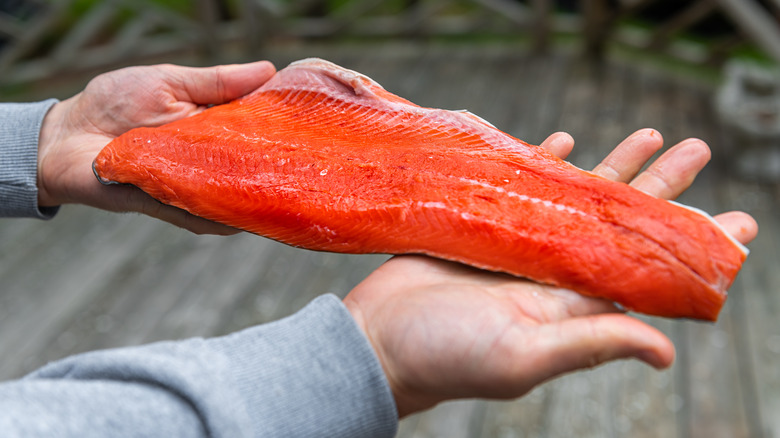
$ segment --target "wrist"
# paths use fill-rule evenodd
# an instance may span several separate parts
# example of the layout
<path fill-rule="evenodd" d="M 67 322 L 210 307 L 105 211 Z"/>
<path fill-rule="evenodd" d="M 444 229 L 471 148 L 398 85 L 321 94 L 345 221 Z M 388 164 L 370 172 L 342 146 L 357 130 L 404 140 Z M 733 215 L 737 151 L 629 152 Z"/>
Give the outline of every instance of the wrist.
<path fill-rule="evenodd" d="M 392 358 L 386 354 L 375 331 L 370 330 L 366 319 L 357 301 L 348 296 L 342 302 L 368 341 L 378 359 L 395 402 L 399 419 L 420 411 L 426 410 L 437 404 L 437 401 L 429 400 L 413 394 L 414 392 L 403 385 L 401 380 L 398 375 L 396 367 L 393 366 Z"/>
<path fill-rule="evenodd" d="M 58 162 L 53 157 L 63 141 L 68 137 L 65 133 L 67 122 L 67 109 L 70 105 L 70 100 L 59 102 L 52 106 L 43 119 L 41 126 L 38 145 L 37 174 L 38 204 L 42 206 L 55 206 L 64 203 L 61 194 L 64 190 L 58 186 L 56 175 L 62 170 L 57 168 Z"/>

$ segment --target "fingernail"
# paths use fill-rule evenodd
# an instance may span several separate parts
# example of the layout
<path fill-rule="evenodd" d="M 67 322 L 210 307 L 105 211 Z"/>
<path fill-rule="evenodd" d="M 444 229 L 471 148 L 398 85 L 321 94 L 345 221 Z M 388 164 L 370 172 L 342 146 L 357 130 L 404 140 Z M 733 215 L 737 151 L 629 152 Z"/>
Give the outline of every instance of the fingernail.
<path fill-rule="evenodd" d="M 575 142 L 573 138 L 569 133 L 565 132 L 556 132 L 554 140 L 553 138 L 552 144 L 555 146 L 573 145 Z"/>

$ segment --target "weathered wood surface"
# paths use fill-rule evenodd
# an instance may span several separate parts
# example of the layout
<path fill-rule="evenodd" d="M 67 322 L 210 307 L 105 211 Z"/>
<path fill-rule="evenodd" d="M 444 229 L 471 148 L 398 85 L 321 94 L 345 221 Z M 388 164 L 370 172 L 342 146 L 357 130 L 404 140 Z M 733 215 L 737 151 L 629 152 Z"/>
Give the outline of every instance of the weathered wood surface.
<path fill-rule="evenodd" d="M 729 171 L 729 153 L 738 149 L 712 112 L 712 90 L 691 80 L 669 77 L 648 69 L 615 63 L 598 67 L 563 54 L 534 57 L 511 46 L 384 46 L 309 46 L 268 49 L 264 55 L 281 67 L 293 59 L 317 55 L 368 74 L 390 90 L 423 105 L 454 109 L 467 108 L 509 132 L 535 144 L 557 129 L 570 132 L 578 142 L 571 161 L 589 169 L 626 135 L 641 127 L 656 127 L 670 144 L 695 135 L 707 141 L 714 150 L 714 160 L 681 201 L 714 212 L 740 208 L 754 214 L 762 229 L 718 323 L 710 324 L 642 317 L 672 337 L 679 355 L 673 368 L 660 373 L 634 361 L 616 363 L 549 382 L 519 400 L 506 402 L 465 401 L 449 403 L 402 421 L 399 437 L 780 437 L 780 297 L 780 256 L 780 226 L 777 188 L 738 181 Z M 351 256 L 301 251 L 248 234 L 229 237 L 196 236 L 142 216 L 114 214 L 66 205 L 55 219 L 48 221 L 0 219 L 0 379 L 15 378 L 54 359 L 86 350 L 139 344 L 158 340 L 222 334 L 291 314 L 320 293 L 332 292 L 342 296 L 387 257 L 383 256 Z"/>

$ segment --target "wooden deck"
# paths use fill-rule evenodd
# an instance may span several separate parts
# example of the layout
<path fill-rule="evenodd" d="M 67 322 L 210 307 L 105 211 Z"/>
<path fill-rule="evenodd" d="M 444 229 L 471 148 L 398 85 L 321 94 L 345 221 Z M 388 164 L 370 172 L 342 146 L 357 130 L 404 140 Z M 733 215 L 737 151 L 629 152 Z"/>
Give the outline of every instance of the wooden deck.
<path fill-rule="evenodd" d="M 735 146 L 728 132 L 717 122 L 712 110 L 712 89 L 689 79 L 672 77 L 649 68 L 613 62 L 598 69 L 564 53 L 534 58 L 515 46 L 287 46 L 268 50 L 265 55 L 280 67 L 294 59 L 317 55 L 368 74 L 389 89 L 420 104 L 453 109 L 467 108 L 512 134 L 537 144 L 557 129 L 570 132 L 578 142 L 571 160 L 581 167 L 590 168 L 626 135 L 641 127 L 659 128 L 669 144 L 694 135 L 707 141 L 714 150 L 714 160 L 681 201 L 714 212 L 740 208 L 754 215 L 762 228 L 744 269 L 733 288 L 720 320 L 715 324 L 645 318 L 673 338 L 679 355 L 673 368 L 660 373 L 633 361 L 612 364 L 552 381 L 521 399 L 509 402 L 459 401 L 404 420 L 398 437 L 780 437 L 780 269 L 780 220 L 777 188 L 739 181 L 728 168 Z M 53 221 L 0 219 L 0 379 L 15 378 L 54 359 L 86 350 L 139 344 L 158 340 L 222 334 L 291 314 L 320 293 L 333 292 L 342 296 L 387 257 L 323 254 L 290 248 L 253 235 L 226 237 L 196 236 L 139 215 L 117 215 L 77 206 L 65 206 Z"/>

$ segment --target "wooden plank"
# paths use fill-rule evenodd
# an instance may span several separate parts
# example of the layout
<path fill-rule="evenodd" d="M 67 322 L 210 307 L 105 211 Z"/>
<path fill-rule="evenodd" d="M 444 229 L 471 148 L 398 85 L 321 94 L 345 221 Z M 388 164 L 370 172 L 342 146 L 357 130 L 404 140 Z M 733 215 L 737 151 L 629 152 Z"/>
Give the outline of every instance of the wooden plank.
<path fill-rule="evenodd" d="M 776 316 L 780 309 L 780 302 L 776 293 L 780 284 L 780 275 L 775 268 L 780 256 L 778 250 L 780 243 L 780 228 L 777 220 L 780 214 L 776 195 L 770 186 L 739 180 L 730 166 L 724 165 L 719 173 L 728 179 L 717 193 L 720 203 L 727 209 L 738 209 L 750 213 L 759 223 L 759 237 L 749 245 L 751 252 L 731 291 L 727 304 L 735 307 L 735 341 L 742 370 L 740 374 L 742 387 L 755 394 L 755 399 L 749 398 L 745 407 L 751 428 L 749 436 L 772 437 L 780 435 L 780 423 L 776 414 L 780 404 L 780 373 L 775 365 L 780 355 L 780 324 Z M 720 132 L 722 150 L 738 151 L 739 147 L 730 145 L 737 139 L 726 127 L 713 127 L 714 132 Z"/>
<path fill-rule="evenodd" d="M 751 254 L 735 285 L 736 289 L 730 294 L 729 301 L 736 301 L 740 312 L 740 325 L 737 333 L 740 358 L 745 367 L 742 375 L 743 385 L 756 390 L 756 400 L 746 407 L 751 418 L 752 436 L 774 437 L 780 435 L 780 421 L 776 414 L 780 408 L 780 374 L 776 365 L 780 354 L 780 324 L 777 320 L 777 312 L 780 308 L 777 292 L 780 279 L 776 269 L 776 261 L 780 259 L 778 251 L 780 230 L 777 221 L 779 212 L 777 201 L 768 204 L 756 205 L 746 208 L 760 224 L 759 238 L 750 245 Z M 764 197 L 767 193 L 757 187 L 749 188 L 751 184 L 733 184 L 729 191 L 725 193 L 728 199 L 745 202 L 746 188 L 752 191 L 754 196 Z"/>
<path fill-rule="evenodd" d="M 472 400 L 459 400 L 442 404 L 420 416 L 417 420 L 414 431 L 410 433 L 404 429 L 404 435 L 397 435 L 397 437 L 405 436 L 412 437 L 432 437 L 465 438 L 478 436 L 479 432 L 483 427 L 482 421 L 485 411 L 485 406 L 484 402 Z"/>
<path fill-rule="evenodd" d="M 603 157 L 603 152 L 597 149 L 598 143 L 595 138 L 601 128 L 598 120 L 594 120 L 594 116 L 600 109 L 601 90 L 605 81 L 598 81 L 597 64 L 593 64 L 586 60 L 581 60 L 570 65 L 566 94 L 563 97 L 558 118 L 558 126 L 553 130 L 565 131 L 572 135 L 575 141 L 575 147 L 568 160 L 585 169 L 593 168 Z"/>
<path fill-rule="evenodd" d="M 516 87 L 510 95 L 512 99 L 504 105 L 505 112 L 511 119 L 505 121 L 499 120 L 498 126 L 512 135 L 532 144 L 540 144 L 551 132 L 563 129 L 557 120 L 560 116 L 561 102 L 560 98 L 568 74 L 568 61 L 561 57 L 557 57 L 553 55 L 536 58 L 524 58 L 514 61 L 514 67 L 511 75 L 506 76 L 503 87 Z"/>
<path fill-rule="evenodd" d="M 551 395 L 555 392 L 552 386 L 546 384 L 537 388 L 530 393 L 514 401 L 493 401 L 486 403 L 485 416 L 482 429 L 476 436 L 488 438 L 493 437 L 551 437 L 545 427 Z"/>
<path fill-rule="evenodd" d="M 687 385 L 684 411 L 688 416 L 688 423 L 683 430 L 685 436 L 698 437 L 750 437 L 752 427 L 747 408 L 754 404 L 755 396 L 750 387 L 744 385 L 741 376 L 744 369 L 736 346 L 740 340 L 736 337 L 735 326 L 740 323 L 737 311 L 742 293 L 732 286 L 730 299 L 724 307 L 716 324 L 705 324 L 688 322 L 681 324 L 686 340 L 682 347 L 687 355 L 688 366 L 682 384 Z M 680 121 L 676 133 L 679 139 L 690 136 L 717 143 L 717 137 L 707 132 L 707 119 L 712 115 L 703 95 L 692 93 L 689 89 L 681 87 L 677 92 L 672 94 L 672 110 L 675 118 Z M 715 165 L 701 172 L 696 182 L 681 198 L 682 202 L 713 212 L 724 209 L 718 203 L 714 192 L 728 180 L 715 172 Z M 715 151 L 720 148 L 714 143 Z"/>
<path fill-rule="evenodd" d="M 151 233 L 139 229 L 138 223 L 131 222 L 116 232 L 132 234 L 133 238 L 127 241 L 122 251 L 114 251 L 110 246 L 101 251 L 97 245 L 108 229 L 99 230 L 81 235 L 74 233 L 67 239 L 51 239 L 46 250 L 38 252 L 36 261 L 37 269 L 28 269 L 14 279 L 10 274 L 4 277 L 10 281 L 4 287 L 4 293 L 12 293 L 17 300 L 12 312 L 6 314 L 0 321 L 0 345 L 5 353 L 0 364 L 0 375 L 4 377 L 17 376 L 20 370 L 25 371 L 31 361 L 52 338 L 58 337 L 62 326 L 87 303 L 106 291 L 114 272 L 151 238 Z M 85 224 L 78 219 L 82 212 L 74 210 L 63 212 L 63 217 L 73 212 L 72 220 L 80 222 L 82 228 Z M 80 257 L 73 257 L 74 251 Z M 70 239 L 80 239 L 75 243 Z"/>

